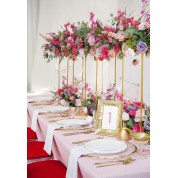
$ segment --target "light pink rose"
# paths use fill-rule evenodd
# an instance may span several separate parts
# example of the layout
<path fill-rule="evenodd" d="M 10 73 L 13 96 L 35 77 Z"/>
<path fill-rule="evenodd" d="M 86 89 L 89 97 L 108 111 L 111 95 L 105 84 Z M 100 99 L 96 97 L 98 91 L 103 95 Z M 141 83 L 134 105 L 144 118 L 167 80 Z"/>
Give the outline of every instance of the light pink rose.
<path fill-rule="evenodd" d="M 115 53 L 114 50 L 109 50 L 109 56 L 110 58 L 114 58 L 115 57 Z"/>
<path fill-rule="evenodd" d="M 76 99 L 75 102 L 77 107 L 78 105 L 78 107 L 81 106 L 81 100 L 80 99 Z"/>
<path fill-rule="evenodd" d="M 91 47 L 92 46 L 95 44 L 95 37 L 92 35 L 91 35 L 88 40 L 88 41 Z"/>

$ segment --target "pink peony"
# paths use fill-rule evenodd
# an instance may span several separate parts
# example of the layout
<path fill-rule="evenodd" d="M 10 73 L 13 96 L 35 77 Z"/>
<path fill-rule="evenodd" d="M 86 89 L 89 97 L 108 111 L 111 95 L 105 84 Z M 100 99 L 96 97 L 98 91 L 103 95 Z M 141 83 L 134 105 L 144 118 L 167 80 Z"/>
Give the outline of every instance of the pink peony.
<path fill-rule="evenodd" d="M 89 46 L 93 46 L 95 43 L 95 37 L 92 35 L 91 35 L 88 40 L 88 43 L 91 45 Z"/>
<path fill-rule="evenodd" d="M 105 45 L 104 44 L 101 48 L 101 56 L 102 54 L 103 58 L 108 59 L 109 57 L 108 53 L 109 55 L 109 52 L 108 47 Z"/>
<path fill-rule="evenodd" d="M 78 107 L 81 106 L 81 100 L 80 99 L 76 99 L 75 102 L 77 107 L 78 105 Z"/>
<path fill-rule="evenodd" d="M 140 126 L 136 123 L 135 122 L 132 128 L 132 131 L 135 132 L 140 132 Z M 142 126 L 142 132 L 144 132 L 144 126 Z"/>
<path fill-rule="evenodd" d="M 114 50 L 109 50 L 109 56 L 110 58 L 114 58 L 115 57 L 115 53 Z"/>

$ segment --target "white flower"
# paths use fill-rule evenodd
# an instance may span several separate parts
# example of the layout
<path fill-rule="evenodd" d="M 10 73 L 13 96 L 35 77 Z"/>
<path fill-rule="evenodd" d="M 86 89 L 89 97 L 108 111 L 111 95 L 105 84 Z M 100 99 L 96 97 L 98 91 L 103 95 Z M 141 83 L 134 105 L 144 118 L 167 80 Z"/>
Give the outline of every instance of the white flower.
<path fill-rule="evenodd" d="M 123 120 L 125 121 L 129 120 L 129 114 L 125 112 L 123 112 L 122 117 Z"/>
<path fill-rule="evenodd" d="M 132 59 L 132 56 L 135 56 L 135 53 L 133 49 L 129 48 L 125 51 L 125 55 L 131 57 Z"/>
<path fill-rule="evenodd" d="M 145 30 L 146 29 L 145 24 L 145 22 L 142 22 L 142 23 L 138 25 L 138 29 L 141 30 Z"/>
<path fill-rule="evenodd" d="M 79 55 L 81 56 L 84 56 L 84 49 L 82 47 L 79 51 Z"/>

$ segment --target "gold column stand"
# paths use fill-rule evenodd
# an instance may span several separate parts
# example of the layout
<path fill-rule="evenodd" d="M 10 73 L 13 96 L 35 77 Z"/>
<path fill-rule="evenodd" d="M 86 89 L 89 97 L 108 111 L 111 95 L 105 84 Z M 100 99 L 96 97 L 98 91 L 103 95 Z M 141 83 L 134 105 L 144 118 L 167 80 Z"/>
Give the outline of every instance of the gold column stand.
<path fill-rule="evenodd" d="M 127 128 L 123 126 L 123 121 L 121 117 L 120 128 L 118 131 L 118 137 L 120 140 L 127 141 L 131 139 L 130 129 Z M 122 98 L 124 95 L 124 56 L 122 56 Z M 122 111 L 123 113 L 123 110 Z"/>

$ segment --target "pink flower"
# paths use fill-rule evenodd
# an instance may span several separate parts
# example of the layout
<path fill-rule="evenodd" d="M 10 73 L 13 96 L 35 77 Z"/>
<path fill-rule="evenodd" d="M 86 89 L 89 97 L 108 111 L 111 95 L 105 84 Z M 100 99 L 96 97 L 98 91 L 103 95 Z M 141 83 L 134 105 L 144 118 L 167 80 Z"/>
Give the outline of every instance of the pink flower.
<path fill-rule="evenodd" d="M 102 61 L 104 60 L 104 57 L 100 55 L 98 58 L 101 62 Z"/>
<path fill-rule="evenodd" d="M 78 52 L 79 51 L 75 48 L 72 49 L 72 54 L 76 56 Z"/>
<path fill-rule="evenodd" d="M 115 45 L 114 47 L 114 51 L 116 55 L 119 54 L 120 50 L 120 49 L 119 45 Z"/>
<path fill-rule="evenodd" d="M 109 55 L 109 51 L 106 45 L 103 45 L 101 48 L 101 54 L 103 58 L 108 59 L 109 58 L 108 53 Z"/>
<path fill-rule="evenodd" d="M 80 99 L 76 99 L 75 102 L 77 107 L 78 105 L 78 107 L 81 106 L 81 100 Z"/>
<path fill-rule="evenodd" d="M 113 27 L 109 26 L 104 26 L 104 30 L 108 31 L 109 32 L 115 32 L 115 29 Z"/>
<path fill-rule="evenodd" d="M 59 41 L 55 40 L 51 40 L 50 43 L 55 45 L 57 46 L 61 45 L 59 43 Z"/>
<path fill-rule="evenodd" d="M 110 58 L 114 58 L 115 57 L 115 53 L 114 50 L 109 50 L 109 56 Z"/>
<path fill-rule="evenodd" d="M 75 29 L 74 30 L 78 28 L 74 25 L 72 24 L 70 25 L 71 29 Z"/>
<path fill-rule="evenodd" d="M 93 46 L 90 50 L 90 55 L 93 56 L 94 56 L 94 50 Z"/>
<path fill-rule="evenodd" d="M 131 25 L 135 27 L 136 28 L 138 28 L 139 22 L 138 20 L 132 20 L 131 23 Z"/>
<path fill-rule="evenodd" d="M 95 37 L 92 35 L 91 35 L 88 40 L 88 43 L 91 45 L 89 46 L 93 46 L 95 43 Z"/>
<path fill-rule="evenodd" d="M 136 111 L 135 110 L 131 110 L 127 113 L 130 115 L 134 117 L 135 117 L 136 113 Z"/>
<path fill-rule="evenodd" d="M 60 57 L 62 56 L 62 55 L 57 48 L 56 50 L 55 48 L 55 54 Z"/>
<path fill-rule="evenodd" d="M 63 26 L 67 28 L 70 24 L 70 22 L 67 23 Z"/>
<path fill-rule="evenodd" d="M 132 131 L 135 132 L 140 132 L 140 126 L 135 122 L 132 128 Z M 144 132 L 144 126 L 142 126 L 142 132 Z"/>
<path fill-rule="evenodd" d="M 150 28 L 150 24 L 148 22 L 144 22 L 146 23 L 144 24 L 146 28 Z"/>
<path fill-rule="evenodd" d="M 64 90 L 59 88 L 57 92 L 59 96 L 60 94 L 61 96 L 61 94 Z"/>

